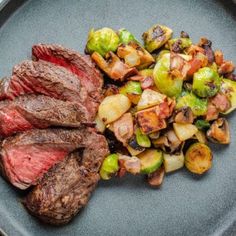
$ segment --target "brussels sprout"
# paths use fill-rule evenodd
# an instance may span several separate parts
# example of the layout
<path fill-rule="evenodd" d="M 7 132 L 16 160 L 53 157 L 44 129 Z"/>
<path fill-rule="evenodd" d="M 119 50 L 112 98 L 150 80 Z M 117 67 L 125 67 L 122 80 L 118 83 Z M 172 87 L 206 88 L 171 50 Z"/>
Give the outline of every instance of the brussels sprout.
<path fill-rule="evenodd" d="M 135 37 L 134 35 L 124 28 L 123 28 L 119 30 L 118 35 L 119 33 L 120 43 L 122 43 L 127 44 L 132 41 L 134 41 L 138 43 L 139 43 Z"/>
<path fill-rule="evenodd" d="M 175 39 L 171 39 L 167 42 L 166 47 L 166 48 L 172 50 L 170 51 L 179 52 L 185 49 L 186 48 L 190 47 L 192 44 L 192 43 L 191 39 L 187 38 L 173 38 Z"/>
<path fill-rule="evenodd" d="M 138 155 L 139 160 L 140 158 L 141 164 L 141 173 L 145 174 L 149 174 L 155 171 L 160 167 L 163 162 L 163 155 L 162 151 L 154 149 L 149 149 Z"/>
<path fill-rule="evenodd" d="M 142 91 L 140 82 L 134 81 L 128 81 L 124 86 L 119 89 L 119 91 L 120 93 L 125 95 L 128 94 L 134 94 L 138 95 L 142 94 Z"/>
<path fill-rule="evenodd" d="M 96 51 L 97 52 L 104 57 L 107 52 L 111 51 L 115 52 L 118 47 L 119 43 L 120 42 L 119 37 L 112 29 L 108 28 L 103 28 L 95 31 L 92 28 L 91 31 L 89 33 L 86 46 L 86 50 L 91 54 Z"/>
<path fill-rule="evenodd" d="M 221 83 L 221 79 L 216 71 L 208 67 L 206 67 L 199 69 L 195 74 L 194 72 L 193 80 L 193 84 L 192 88 L 194 93 L 198 95 L 200 97 L 211 97 L 215 95 L 219 91 Z"/>
<path fill-rule="evenodd" d="M 144 41 L 145 48 L 150 52 L 152 52 L 157 49 L 164 45 L 171 37 L 173 32 L 171 29 L 165 26 L 156 24 L 148 30 L 149 31 L 144 32 L 142 36 Z"/>
<path fill-rule="evenodd" d="M 206 145 L 202 143 L 195 143 L 191 145 L 187 151 L 185 157 L 185 165 L 187 169 L 193 173 L 200 174 L 202 174 L 211 168 L 212 164 L 212 153 L 210 148 Z"/>
<path fill-rule="evenodd" d="M 101 167 L 100 172 L 100 177 L 105 180 L 107 180 L 111 178 L 111 175 L 116 173 L 119 169 L 118 161 L 119 157 L 117 154 L 109 154 L 104 160 Z"/>
<path fill-rule="evenodd" d="M 154 68 L 154 81 L 159 91 L 165 94 L 170 97 L 176 97 L 180 94 L 182 90 L 183 80 L 182 78 L 174 77 L 174 76 L 170 74 L 170 54 L 168 53 L 166 54 L 164 54 L 161 58 L 156 64 Z"/>
<path fill-rule="evenodd" d="M 190 107 L 192 111 L 195 116 L 202 116 L 206 114 L 207 110 L 207 101 L 208 100 L 199 98 L 191 92 L 183 91 L 181 95 L 177 100 L 176 109 L 187 106 Z"/>
<path fill-rule="evenodd" d="M 227 114 L 233 111 L 234 109 L 235 111 L 236 105 L 236 81 L 234 81 L 227 79 L 223 79 L 222 82 L 221 88 L 221 92 L 226 95 L 229 99 L 231 104 L 231 108 L 224 113 Z"/>
<path fill-rule="evenodd" d="M 200 130 L 204 130 L 209 128 L 210 127 L 210 123 L 208 121 L 204 120 L 198 120 L 195 122 L 195 126 Z"/>
<path fill-rule="evenodd" d="M 143 147 L 147 148 L 151 146 L 151 144 L 150 140 L 147 135 L 143 134 L 140 129 L 141 128 L 137 128 L 135 132 L 136 138 L 137 143 L 142 147 Z"/>
<path fill-rule="evenodd" d="M 168 50 L 161 50 L 156 58 L 156 61 L 160 60 L 162 56 L 166 54 L 170 54 L 170 51 Z"/>

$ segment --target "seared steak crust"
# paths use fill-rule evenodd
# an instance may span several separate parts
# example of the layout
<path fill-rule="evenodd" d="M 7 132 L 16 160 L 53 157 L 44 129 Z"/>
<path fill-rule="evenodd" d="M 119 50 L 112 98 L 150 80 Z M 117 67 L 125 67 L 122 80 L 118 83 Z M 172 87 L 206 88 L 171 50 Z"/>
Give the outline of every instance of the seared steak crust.
<path fill-rule="evenodd" d="M 99 179 L 99 174 L 95 172 L 91 172 L 83 166 L 79 166 L 79 161 L 76 154 L 72 154 L 52 168 L 45 176 L 40 182 L 26 198 L 24 202 L 26 207 L 30 213 L 36 216 L 43 221 L 47 223 L 54 224 L 64 224 L 71 220 L 73 216 L 77 214 L 82 207 L 86 205 L 92 192 L 94 189 Z"/>
<path fill-rule="evenodd" d="M 8 136 L 14 133 L 21 132 L 29 129 L 36 128 L 46 128 L 52 126 L 75 127 L 79 127 L 81 123 L 86 123 L 89 119 L 89 115 L 87 109 L 79 103 L 58 100 L 47 96 L 41 95 L 25 95 L 19 97 L 12 101 L 10 100 L 5 100 L 0 102 L 0 135 L 4 136 Z"/>

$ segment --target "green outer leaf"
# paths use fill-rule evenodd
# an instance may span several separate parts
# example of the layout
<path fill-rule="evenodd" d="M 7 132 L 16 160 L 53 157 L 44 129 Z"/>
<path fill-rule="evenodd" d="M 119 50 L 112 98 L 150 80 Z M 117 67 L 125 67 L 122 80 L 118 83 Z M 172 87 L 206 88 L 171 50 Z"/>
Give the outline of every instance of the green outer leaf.
<path fill-rule="evenodd" d="M 199 116 L 207 115 L 206 114 L 207 110 L 207 106 L 208 102 L 207 99 L 203 99 L 198 97 L 194 94 L 191 92 L 183 91 L 181 95 L 177 100 L 176 109 L 178 109 L 182 107 L 186 106 L 190 107 L 194 115 Z"/>

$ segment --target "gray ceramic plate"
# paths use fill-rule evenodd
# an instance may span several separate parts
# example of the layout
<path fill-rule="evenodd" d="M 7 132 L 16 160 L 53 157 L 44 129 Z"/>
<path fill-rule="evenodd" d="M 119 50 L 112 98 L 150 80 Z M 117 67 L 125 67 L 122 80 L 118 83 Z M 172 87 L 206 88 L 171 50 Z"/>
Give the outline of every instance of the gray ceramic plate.
<path fill-rule="evenodd" d="M 236 144 L 236 118 L 231 115 L 229 119 L 232 132 L 232 144 L 226 147 L 214 147 L 214 165 L 209 173 L 199 178 L 193 176 L 184 170 L 167 176 L 161 189 L 157 190 L 149 189 L 142 177 L 128 177 L 107 182 L 100 182 L 87 207 L 68 225 L 61 227 L 52 227 L 41 224 L 27 213 L 19 202 L 22 195 L 0 178 L 0 227 L 9 235 L 133 235 L 236 235 Z M 214 47 L 223 49 L 226 58 L 236 61 L 236 9 L 231 1 L 193 0 L 155 0 L 125 0 L 96 0 L 92 1 L 80 0 L 55 0 L 47 1 L 34 0 L 25 2 L 0 28 L 0 77 L 10 74 L 13 65 L 30 56 L 31 52 L 31 45 L 39 42 L 58 43 L 73 48 L 82 52 L 86 41 L 87 34 L 90 28 L 108 26 L 117 29 L 124 27 L 130 30 L 138 37 L 149 27 L 157 22 L 170 26 L 177 34 L 182 30 L 187 31 L 196 42 L 200 36 L 206 36 L 212 40 Z M 21 1 L 17 0 L 2 12 L 0 18 L 0 24 L 7 16 Z"/>

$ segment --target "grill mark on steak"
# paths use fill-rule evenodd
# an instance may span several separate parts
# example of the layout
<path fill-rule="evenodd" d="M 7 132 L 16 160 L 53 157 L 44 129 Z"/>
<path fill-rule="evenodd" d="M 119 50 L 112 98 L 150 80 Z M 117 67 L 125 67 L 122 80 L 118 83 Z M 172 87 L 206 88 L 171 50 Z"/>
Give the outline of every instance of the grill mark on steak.
<path fill-rule="evenodd" d="M 103 79 L 100 72 L 96 68 L 94 63 L 92 63 L 90 56 L 82 56 L 77 52 L 70 49 L 65 48 L 60 45 L 52 44 L 37 44 L 32 47 L 32 54 L 33 58 L 37 60 L 41 59 L 64 67 L 73 73 L 77 75 L 80 80 L 82 86 L 85 87 L 91 97 L 97 101 L 101 101 L 101 92 L 103 84 Z"/>
<path fill-rule="evenodd" d="M 39 130 L 37 129 L 28 131 L 6 139 L 3 141 L 1 151 L 1 161 L 4 167 L 4 170 L 10 182 L 15 186 L 21 189 L 26 189 L 31 185 L 35 185 L 40 178 L 55 164 L 61 161 L 71 152 L 79 148 L 84 148 L 85 158 L 84 167 L 94 171 L 98 171 L 105 155 L 108 153 L 108 148 L 106 140 L 104 136 L 96 134 L 91 128 L 81 127 L 78 129 L 47 129 Z"/>
<path fill-rule="evenodd" d="M 0 84 L 1 88 L 0 89 L 0 99 L 13 99 L 21 95 L 34 93 L 46 95 L 60 100 L 77 102 L 80 106 L 84 106 L 88 111 L 90 115 L 88 122 L 90 122 L 94 119 L 99 103 L 90 97 L 87 92 L 85 88 L 80 86 L 80 80 L 78 80 L 77 76 L 72 73 L 63 67 L 55 65 L 49 62 L 41 61 L 34 62 L 27 60 L 14 67 L 13 72 L 11 79 L 7 78 L 3 79 Z"/>
<path fill-rule="evenodd" d="M 34 215 L 43 221 L 55 225 L 64 224 L 70 221 L 79 211 L 82 207 L 86 205 L 92 192 L 96 186 L 99 179 L 99 174 L 95 172 L 92 172 L 83 166 L 80 165 L 77 159 L 77 154 L 71 154 L 61 162 L 56 165 L 52 168 L 32 191 L 24 200 L 24 205 L 32 215 Z"/>
<path fill-rule="evenodd" d="M 89 119 L 89 115 L 87 109 L 79 103 L 62 101 L 49 97 L 42 95 L 25 95 L 17 98 L 13 101 L 9 100 L 1 101 L 0 104 L 0 135 L 4 136 L 8 136 L 14 133 L 27 130 L 34 128 L 46 128 L 50 126 L 78 127 L 82 123 L 86 123 Z"/>

